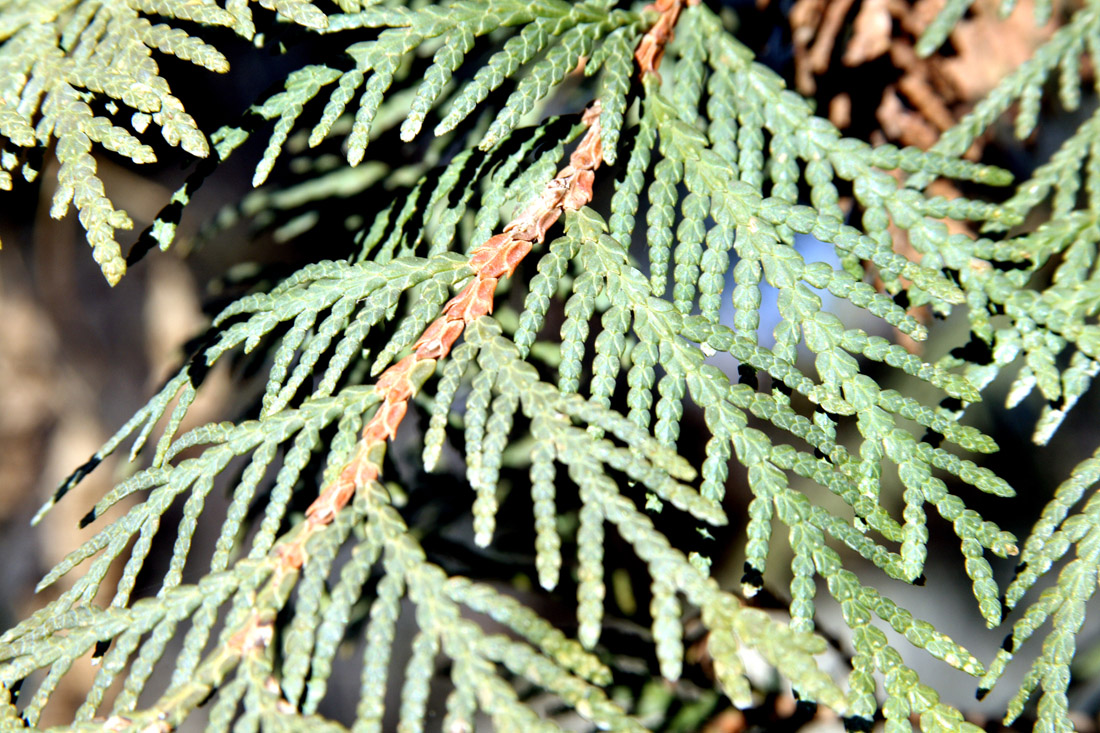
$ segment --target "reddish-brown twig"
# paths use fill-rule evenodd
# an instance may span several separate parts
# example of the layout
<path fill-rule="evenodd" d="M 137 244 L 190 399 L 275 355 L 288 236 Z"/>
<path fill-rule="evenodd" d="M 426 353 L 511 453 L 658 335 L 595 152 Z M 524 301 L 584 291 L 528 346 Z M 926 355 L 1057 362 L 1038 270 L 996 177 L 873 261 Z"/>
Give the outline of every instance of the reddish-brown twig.
<path fill-rule="evenodd" d="M 326 485 L 307 510 L 304 527 L 277 546 L 269 558 L 275 565 L 267 586 L 268 590 L 290 583 L 308 560 L 306 545 L 311 537 L 332 522 L 355 494 L 357 489 L 378 478 L 387 442 L 394 437 L 411 399 L 439 360 L 446 357 L 469 323 L 493 311 L 493 297 L 499 280 L 510 276 L 535 244 L 540 243 L 565 211 L 577 211 L 592 200 L 596 172 L 602 161 L 600 117 L 601 107 L 598 98 L 585 110 L 582 120 L 588 129 L 565 166 L 504 230 L 472 250 L 468 264 L 474 276 L 468 284 L 442 308 L 442 315 L 429 325 L 413 345 L 413 352 L 383 371 L 374 387 L 383 401 L 364 427 L 352 456 L 334 481 Z M 641 78 L 656 72 L 683 7 L 699 0 L 658 0 L 647 9 L 659 11 L 660 17 L 640 41 L 635 54 Z M 207 659 L 221 680 L 233 660 L 261 652 L 272 640 L 266 612 L 258 609 L 229 637 L 227 643 Z M 175 706 L 180 698 L 205 685 L 193 681 L 172 691 L 148 712 L 166 732 L 173 727 L 165 721 L 166 710 Z M 132 720 L 116 716 L 104 723 L 104 730 L 120 722 L 127 726 Z"/>
<path fill-rule="evenodd" d="M 475 275 L 464 288 L 444 306 L 442 315 L 429 325 L 414 344 L 413 352 L 384 371 L 374 386 L 383 402 L 364 427 L 354 455 L 335 480 L 325 487 L 307 511 L 307 529 L 292 546 L 283 545 L 281 554 L 284 563 L 293 568 L 300 567 L 307 557 L 301 550 L 313 529 L 330 523 L 351 498 L 357 487 L 378 477 L 384 446 L 394 436 L 407 410 L 408 401 L 417 391 L 425 376 L 433 370 L 437 361 L 446 357 L 469 323 L 492 312 L 494 292 L 500 279 L 510 276 L 535 244 L 541 243 L 549 230 L 565 211 L 577 210 L 591 201 L 595 171 L 601 164 L 600 105 L 598 99 L 584 112 L 583 121 L 589 128 L 570 158 L 569 162 L 522 211 L 500 232 L 472 251 L 468 265 Z"/>
<path fill-rule="evenodd" d="M 660 13 L 659 18 L 643 37 L 635 52 L 635 60 L 638 65 L 640 76 L 644 78 L 647 74 L 655 74 L 661 62 L 666 45 L 673 37 L 673 32 L 684 6 L 697 4 L 699 0 L 657 0 L 645 9 L 650 10 L 655 10 Z"/>
<path fill-rule="evenodd" d="M 592 200 L 595 172 L 602 160 L 599 99 L 588 107 L 582 120 L 589 128 L 565 166 L 527 206 L 501 232 L 473 250 L 468 264 L 475 276 L 464 289 L 444 306 L 442 315 L 428 326 L 415 343 L 413 352 L 385 370 L 375 386 L 383 402 L 364 427 L 354 455 L 335 480 L 325 487 L 307 510 L 307 527 L 293 547 L 284 547 L 282 558 L 289 567 L 298 568 L 307 559 L 302 549 L 313 529 L 329 524 L 352 497 L 358 487 L 377 478 L 387 441 L 393 439 L 411 398 L 438 361 L 445 357 L 470 322 L 493 311 L 493 297 L 500 278 L 509 277 L 535 244 L 542 243 L 548 231 L 565 211 L 576 211 Z M 683 7 L 699 0 L 658 0 L 648 7 L 661 14 L 639 43 L 635 55 L 641 77 L 656 73 Z"/>

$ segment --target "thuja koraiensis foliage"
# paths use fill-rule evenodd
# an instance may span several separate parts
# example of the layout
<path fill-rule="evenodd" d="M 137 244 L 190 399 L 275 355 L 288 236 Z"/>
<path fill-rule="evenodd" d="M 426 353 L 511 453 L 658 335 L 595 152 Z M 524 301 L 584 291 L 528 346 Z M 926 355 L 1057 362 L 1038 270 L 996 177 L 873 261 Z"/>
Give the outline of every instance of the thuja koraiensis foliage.
<path fill-rule="evenodd" d="M 1015 489 L 980 461 L 999 447 L 964 418 L 1006 371 L 1011 405 L 1038 389 L 1047 404 L 1034 427 L 1034 442 L 1047 444 L 1100 368 L 1100 281 L 1093 272 L 1100 233 L 1100 139 L 1095 112 L 1013 193 L 1008 172 L 961 158 L 973 141 L 1012 109 L 1021 139 L 1036 126 L 1049 74 L 1056 71 L 1063 106 L 1080 105 L 1082 57 L 1100 66 L 1100 4 L 1089 0 L 1067 14 L 1064 25 L 929 152 L 846 139 L 737 40 L 729 13 L 677 0 L 617 5 L 605 0 L 457 0 L 442 3 L 261 1 L 7 0 L 0 4 L 0 188 L 34 178 L 43 146 L 59 160 L 53 215 L 75 206 L 105 277 L 113 283 L 150 248 L 171 246 L 180 214 L 211 165 L 200 167 L 126 257 L 115 234 L 131 226 L 96 176 L 95 147 L 150 163 L 149 134 L 216 163 L 252 139 L 267 140 L 252 181 L 259 188 L 289 154 L 300 181 L 262 187 L 232 209 L 289 241 L 343 241 L 342 257 L 311 263 L 280 279 L 257 281 L 218 314 L 185 366 L 57 492 L 44 511 L 132 436 L 131 460 L 142 462 L 86 514 L 87 541 L 45 576 L 41 589 L 82 570 L 52 602 L 0 636 L 0 724 L 32 729 L 75 661 L 93 653 L 99 665 L 72 729 L 167 731 L 198 715 L 211 730 L 424 730 L 432 690 L 444 689 L 443 731 L 576 729 L 643 730 L 666 725 L 621 683 L 620 660 L 605 646 L 612 532 L 648 574 L 649 632 L 641 635 L 665 680 L 706 679 L 735 706 L 755 703 L 745 661 L 764 658 L 804 702 L 832 708 L 852 730 L 978 730 L 908 665 L 918 652 L 972 676 L 981 696 L 1037 632 L 1045 638 L 1006 714 L 1014 721 L 1033 699 L 1038 730 L 1067 730 L 1070 665 L 1100 564 L 1100 451 L 1070 470 L 1024 542 L 970 508 L 982 492 L 1012 503 Z M 203 35 L 218 26 L 261 45 L 254 11 L 288 44 L 321 35 L 324 50 L 231 125 L 202 131 L 158 71 L 156 53 L 225 73 L 229 62 Z M 526 505 L 531 576 L 546 593 L 575 590 L 567 623 L 472 565 L 460 575 L 428 550 L 446 522 L 418 522 L 416 483 L 458 461 L 467 483 L 448 480 L 451 505 L 469 506 L 470 543 L 489 564 L 503 502 Z M 882 591 L 884 578 L 922 585 L 932 522 L 956 535 L 977 612 L 990 628 L 1023 603 L 1001 653 L 985 662 Z M 262 395 L 245 419 L 180 430 L 210 368 L 247 354 L 261 366 Z M 740 587 L 712 578 L 712 553 L 684 551 L 669 530 L 686 519 L 703 535 L 734 520 L 746 526 Z M 967 321 L 970 342 L 931 362 L 874 331 L 928 339 L 918 308 Z M 814 604 L 818 592 L 833 598 L 847 627 L 847 670 L 825 672 Z M 341 648 L 361 654 L 359 696 L 347 720 L 324 714 Z M 789 615 L 780 619 L 750 606 L 773 554 L 789 562 Z M 967 6 L 951 0 L 920 43 L 932 53 Z M 137 591 L 139 575 L 156 546 L 169 548 L 154 590 Z M 925 189 L 948 177 L 984 198 L 934 198 Z M 373 158 L 371 142 L 419 147 L 398 163 Z M 1005 589 L 996 582 L 991 558 L 1015 558 L 1018 573 Z M 574 718 L 535 710 L 530 691 L 543 690 Z M 835 260 L 807 260 L 806 236 L 830 245 Z M 213 548 L 192 547 L 199 524 L 219 528 Z M 205 507 L 213 490 L 228 492 L 225 512 Z M 890 371 L 915 388 L 902 392 L 883 385 Z M 964 221 L 982 236 L 951 232 L 944 220 Z M 129 507 L 112 523 L 98 518 L 120 501 Z M 401 616 L 416 622 L 410 640 L 398 634 Z M 909 257 L 894 248 L 895 233 L 908 235 Z M 774 328 L 762 335 L 761 316 L 772 307 Z M 748 517 L 728 515 L 736 494 Z M 825 506 L 808 485 L 836 496 Z"/>

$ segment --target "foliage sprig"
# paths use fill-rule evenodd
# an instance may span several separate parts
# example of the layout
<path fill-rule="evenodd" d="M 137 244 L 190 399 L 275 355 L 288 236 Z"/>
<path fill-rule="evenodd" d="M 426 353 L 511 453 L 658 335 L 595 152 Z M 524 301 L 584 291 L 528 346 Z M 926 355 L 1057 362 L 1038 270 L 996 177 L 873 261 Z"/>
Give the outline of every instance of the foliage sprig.
<path fill-rule="evenodd" d="M 978 461 L 999 446 L 962 418 L 1005 369 L 1022 362 L 1007 400 L 1014 405 L 1036 388 L 1047 402 L 1034 434 L 1044 444 L 1088 387 L 1100 364 L 1095 267 L 1098 152 L 1095 115 L 1003 203 L 930 195 L 927 184 L 941 176 L 981 187 L 1008 185 L 1008 172 L 958 157 L 1015 102 L 1020 137 L 1036 126 L 1045 79 L 1057 66 L 1065 106 L 1079 104 L 1079 57 L 1096 50 L 1097 3 L 1085 3 L 1037 53 L 928 152 L 846 139 L 748 51 L 707 6 L 672 0 L 626 10 L 603 0 L 453 0 L 439 4 L 341 1 L 336 15 L 299 0 L 258 3 L 278 20 L 330 38 L 339 51 L 289 72 L 281 90 L 252 106 L 243 122 L 204 135 L 158 73 L 153 50 L 223 73 L 224 54 L 173 24 L 228 27 L 244 38 L 259 39 L 248 3 L 0 3 L 0 187 L 10 187 L 30 148 L 54 142 L 58 165 L 55 214 L 75 203 L 105 277 L 115 283 L 127 265 L 113 233 L 130 225 L 96 177 L 92 143 L 141 163 L 154 160 L 141 136 L 150 124 L 190 154 L 225 159 L 271 123 L 249 196 L 232 212 L 291 240 L 335 230 L 348 244 L 345 257 L 312 263 L 227 305 L 194 355 L 152 400 L 58 490 L 41 514 L 133 435 L 132 461 L 157 434 L 148 466 L 120 481 L 81 521 L 89 527 L 116 504 L 127 508 L 44 576 L 42 589 L 87 566 L 52 602 L 0 636 L 0 723 L 36 727 L 64 676 L 89 652 L 102 659 L 73 729 L 170 731 L 208 704 L 211 730 L 345 728 L 322 714 L 342 639 L 358 633 L 364 646 L 353 730 L 423 730 L 438 656 L 449 659 L 445 730 L 473 730 L 481 714 L 502 730 L 561 728 L 526 704 L 521 689 L 534 684 L 600 729 L 645 730 L 633 699 L 610 692 L 620 671 L 606 649 L 607 546 L 618 536 L 647 573 L 651 651 L 658 674 L 675 683 L 701 655 L 688 652 L 686 618 L 697 609 L 710 675 L 734 705 L 754 703 L 745 657 L 755 651 L 779 672 L 803 701 L 825 705 L 863 731 L 881 714 L 888 730 L 978 730 L 915 673 L 880 621 L 912 646 L 992 687 L 1022 644 L 1052 619 L 1042 651 L 1007 711 L 1014 720 L 1037 688 L 1039 727 L 1067 731 L 1069 667 L 1100 564 L 1097 455 L 1072 470 L 1024 543 L 974 509 L 975 491 L 1009 500 L 1015 489 Z M 431 553 L 432 527 L 417 526 L 391 444 L 423 413 L 422 467 L 445 470 L 456 447 L 470 491 L 472 543 L 478 553 L 495 544 L 502 503 L 520 495 L 513 478 L 527 475 L 533 524 L 531 572 L 545 591 L 575 586 L 576 628 L 559 627 L 502 588 L 457 575 Z M 923 584 L 935 515 L 956 535 L 978 613 L 993 628 L 1072 548 L 1076 555 L 1015 623 L 1003 650 L 987 667 L 960 643 L 887 596 L 855 554 L 895 581 Z M 209 368 L 245 353 L 265 364 L 262 395 L 249 419 L 181 430 Z M 711 577 L 711 557 L 675 546 L 669 532 L 678 518 L 705 536 L 730 523 L 728 498 L 738 491 L 747 507 L 740 596 Z M 888 327 L 921 343 L 931 333 L 918 308 L 942 315 L 962 309 L 972 341 L 931 362 L 878 334 Z M 851 645 L 844 683 L 823 671 L 816 602 L 819 589 L 839 605 Z M 193 584 L 198 525 L 213 522 L 207 499 L 224 485 L 230 499 L 207 567 Z M 209 165 L 182 187 L 130 259 L 177 236 L 175 223 Z M 789 620 L 748 607 L 779 558 L 785 558 Z M 400 616 L 416 616 L 396 712 L 385 710 Z M 590 75 L 598 96 L 580 114 L 526 124 Z M 172 547 L 156 594 L 137 593 L 139 574 L 166 533 Z M 368 161 L 370 140 L 420 145 L 415 161 Z M 968 6 L 952 0 L 920 45 L 930 51 Z M 991 559 L 1019 556 L 1018 574 L 1001 595 Z M 972 223 L 988 238 L 950 232 L 943 219 Z M 831 260 L 809 258 L 807 236 L 830 246 Z M 1031 230 L 1021 225 L 1050 197 L 1050 216 Z M 309 173 L 303 183 L 280 185 L 282 167 Z M 777 302 L 770 334 L 761 327 L 766 296 Z M 133 110 L 131 132 L 115 124 L 120 103 Z M 159 664 L 171 664 L 168 684 L 151 692 Z M 321 150 L 340 137 L 346 166 Z M 374 195 L 385 202 L 368 215 L 359 204 Z M 891 389 L 883 372 L 920 389 Z M 915 256 L 895 247 L 897 233 L 905 233 Z M 334 218 L 333 201 L 359 207 Z"/>

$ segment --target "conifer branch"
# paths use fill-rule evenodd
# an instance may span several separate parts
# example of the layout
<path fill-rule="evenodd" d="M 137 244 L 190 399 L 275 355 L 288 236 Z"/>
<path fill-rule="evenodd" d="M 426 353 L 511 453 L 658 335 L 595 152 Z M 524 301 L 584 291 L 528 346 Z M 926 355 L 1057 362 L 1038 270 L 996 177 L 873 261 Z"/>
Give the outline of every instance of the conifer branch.
<path fill-rule="evenodd" d="M 283 606 L 310 557 L 309 544 L 335 522 L 355 495 L 378 481 L 387 443 L 394 438 L 411 400 L 440 361 L 446 358 L 468 325 L 493 311 L 493 297 L 500 279 L 512 276 L 526 255 L 545 240 L 548 231 L 564 213 L 579 211 L 592 200 L 595 173 L 603 160 L 600 99 L 596 99 L 586 109 L 581 119 L 587 130 L 565 165 L 502 231 L 472 250 L 466 266 L 474 274 L 465 287 L 442 308 L 443 315 L 431 323 L 414 343 L 413 352 L 384 370 L 373 387 L 381 403 L 363 428 L 352 457 L 306 510 L 304 522 L 277 544 L 269 557 L 270 577 L 245 618 L 222 633 L 223 642 L 200 664 L 192 678 L 174 688 L 141 715 L 125 716 L 114 715 L 103 722 L 103 732 L 122 730 L 151 721 L 143 730 L 168 733 L 223 682 L 231 671 L 251 658 L 262 659 L 273 639 L 272 628 L 277 610 Z M 683 5 L 683 0 L 660 0 L 652 7 L 660 13 L 655 24 L 644 35 L 635 53 L 641 79 L 655 75 Z M 275 706 L 288 713 L 295 708 L 280 695 L 278 683 L 269 678 L 265 686 L 275 697 Z M 820 681 L 821 691 L 830 690 L 829 684 Z"/>
<path fill-rule="evenodd" d="M 0 189 L 10 185 L 26 147 L 57 139 L 61 204 L 71 198 L 112 281 L 124 267 L 110 232 L 129 224 L 97 185 L 75 180 L 89 165 L 93 143 L 142 163 L 150 156 L 139 135 L 154 122 L 171 143 L 224 160 L 267 121 L 271 126 L 249 196 L 218 224 L 244 219 L 274 230 L 276 241 L 334 234 L 349 250 L 252 289 L 225 308 L 181 372 L 58 489 L 38 517 L 133 434 L 132 461 L 150 439 L 150 466 L 117 483 L 79 523 L 83 529 L 126 498 L 144 495 L 47 572 L 42 588 L 89 564 L 55 601 L 0 636 L 0 724 L 35 726 L 77 659 L 91 652 L 103 658 L 74 721 L 74 729 L 170 731 L 209 699 L 210 729 L 344 730 L 320 715 L 342 642 L 363 622 L 362 679 L 354 731 L 382 731 L 399 619 L 414 607 L 417 625 L 400 693 L 399 731 L 422 731 L 438 655 L 452 662 L 444 730 L 466 733 L 483 714 L 500 730 L 557 730 L 518 698 L 526 679 L 602 729 L 642 731 L 638 700 L 606 697 L 622 669 L 591 652 L 601 641 L 614 654 L 605 581 L 612 529 L 647 573 L 654 673 L 675 684 L 688 661 L 683 603 L 699 609 L 717 688 L 739 707 L 753 703 L 740 652 L 758 651 L 804 700 L 829 705 L 853 729 L 868 729 L 880 708 L 890 730 L 976 730 L 913 671 L 879 625 L 988 688 L 1047 619 L 1055 626 L 1008 712 L 1017 716 L 1034 692 L 1043 729 L 1065 728 L 1070 655 L 1095 588 L 1100 528 L 1096 454 L 1069 473 L 1025 544 L 972 508 L 975 491 L 1010 499 L 1013 487 L 965 454 L 996 452 L 994 439 L 959 418 L 1019 358 L 1010 406 L 1036 388 L 1046 401 L 1034 438 L 1045 443 L 1100 371 L 1100 277 L 1094 275 L 1100 216 L 1100 148 L 1095 114 L 1004 203 L 934 197 L 924 187 L 935 176 L 1005 186 L 1007 171 L 953 157 L 1017 101 L 1019 135 L 1036 126 L 1047 77 L 1057 67 L 1065 106 L 1078 105 L 1082 54 L 1099 59 L 1097 2 L 1091 0 L 931 153 L 846 139 L 729 32 L 727 20 L 693 0 L 662 0 L 628 9 L 608 0 L 441 0 L 426 3 L 337 1 L 342 13 L 326 16 L 305 0 L 259 0 L 260 5 L 339 45 L 288 74 L 280 90 L 250 108 L 245 121 L 209 136 L 183 114 L 149 60 L 150 48 L 220 72 L 225 57 L 192 35 L 143 20 L 146 14 L 255 34 L 246 0 L 56 0 L 57 17 L 36 16 L 30 0 L 0 1 Z M 418 516 L 422 483 L 381 485 L 384 458 L 414 400 L 431 416 L 423 438 L 423 468 L 434 471 L 449 443 L 464 452 L 477 564 L 509 502 L 529 488 L 535 531 L 533 573 L 547 592 L 572 575 L 577 589 L 575 635 L 514 599 L 432 562 L 441 529 Z M 930 553 L 930 524 L 941 519 L 958 538 L 977 609 L 991 627 L 1073 551 L 1057 582 L 1026 610 L 989 668 L 955 640 L 886 596 L 839 549 L 856 552 L 888 577 L 920 585 Z M 672 540 L 679 515 L 703 533 L 729 523 L 723 501 L 735 489 L 748 504 L 742 595 L 756 593 L 780 556 L 789 558 L 789 623 L 767 619 L 717 583 L 705 552 L 687 553 Z M 243 354 L 269 366 L 254 418 L 180 431 L 210 366 Z M 964 305 L 972 341 L 932 364 L 848 316 L 853 311 L 921 341 L 934 332 L 911 308 L 926 305 L 943 316 Z M 818 666 L 817 593 L 838 602 L 853 647 L 846 693 Z M 189 585 L 200 528 L 215 523 L 203 505 L 224 482 L 231 496 L 205 576 Z M 555 93 L 565 99 L 584 72 L 596 94 L 576 125 L 553 118 L 521 128 Z M 131 255 L 172 241 L 180 212 L 214 162 L 196 171 Z M 164 543 L 162 529 L 175 534 L 159 592 L 146 598 L 138 578 Z M 416 141 L 425 129 L 437 135 L 399 160 L 367 159 L 370 140 Z M 95 101 L 135 105 L 134 135 L 106 123 Z M 1019 574 L 1002 595 L 989 557 L 1013 557 L 1023 545 Z M 995 241 L 947 230 L 943 216 L 1007 234 Z M 923 45 L 937 43 L 969 0 L 953 0 Z M 135 53 L 116 75 L 101 73 L 119 38 Z M 158 701 L 149 686 L 157 663 L 172 656 L 175 665 Z M 1020 235 L 1011 232 L 1051 197 L 1050 221 Z M 838 263 L 811 259 L 800 234 L 831 247 Z M 924 383 L 924 392 L 890 390 L 886 372 Z M 831 492 L 844 505 L 835 511 L 797 481 Z M 702 434 L 704 455 L 693 465 L 683 442 Z M 612 190 L 607 218 L 592 205 L 596 189 Z M 472 611 L 504 626 L 502 636 L 467 618 Z M 776 318 L 770 347 L 760 325 L 769 307 Z M 152 97 L 136 94 L 130 76 L 150 81 Z M 371 220 L 361 202 L 381 199 L 383 210 Z M 109 586 L 115 596 L 105 609 L 91 601 Z M 70 67 L 90 52 L 94 74 Z M 919 258 L 895 249 L 901 231 Z M 622 153 L 622 179 L 605 174 Z M 559 319 L 560 343 L 544 334 Z M 315 104 L 321 119 L 302 129 Z"/>
<path fill-rule="evenodd" d="M 436 367 L 437 362 L 445 358 L 468 324 L 493 310 L 493 296 L 500 278 L 510 277 L 532 247 L 543 242 L 548 231 L 565 212 L 579 210 L 591 201 L 596 172 L 602 160 L 601 103 L 597 98 L 581 117 L 588 130 L 570 157 L 569 164 L 547 183 L 540 195 L 529 203 L 502 231 L 473 250 L 468 265 L 475 277 L 443 307 L 443 315 L 429 325 L 414 344 L 414 352 L 387 368 L 374 386 L 383 402 L 364 428 L 354 457 L 341 472 L 337 480 L 323 489 L 306 513 L 309 526 L 328 525 L 353 496 L 356 488 L 378 478 L 386 442 L 393 439 L 407 410 L 408 402 Z M 660 13 L 657 20 L 642 38 L 635 53 L 641 79 L 656 72 L 685 0 L 658 0 L 651 8 Z M 295 554 L 289 562 L 297 562 L 300 558 Z"/>
<path fill-rule="evenodd" d="M 386 369 L 374 386 L 383 402 L 365 426 L 355 455 L 334 483 L 326 487 L 306 513 L 311 526 L 330 523 L 363 482 L 377 479 L 386 442 L 394 438 L 408 404 L 428 376 L 434 373 L 437 362 L 445 358 L 468 324 L 493 310 L 493 295 L 500 279 L 510 277 L 533 246 L 542 243 L 548 231 L 565 211 L 576 211 L 591 201 L 594 172 L 602 162 L 599 100 L 584 112 L 583 121 L 588 128 L 568 163 L 504 230 L 473 250 L 467 265 L 474 275 L 472 280 L 443 307 L 443 315 L 429 325 L 414 344 L 414 352 Z"/>

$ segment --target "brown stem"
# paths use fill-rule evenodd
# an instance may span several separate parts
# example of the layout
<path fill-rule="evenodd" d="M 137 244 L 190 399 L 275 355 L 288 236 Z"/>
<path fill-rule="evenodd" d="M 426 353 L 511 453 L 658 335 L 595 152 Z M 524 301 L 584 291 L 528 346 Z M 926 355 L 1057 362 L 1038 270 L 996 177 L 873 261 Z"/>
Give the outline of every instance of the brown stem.
<path fill-rule="evenodd" d="M 385 370 L 374 385 L 383 402 L 364 427 L 353 455 L 335 480 L 326 486 L 307 510 L 305 523 L 295 536 L 280 543 L 269 557 L 276 565 L 265 591 L 291 583 L 307 560 L 306 543 L 317 532 L 329 525 L 352 498 L 358 488 L 378 479 L 387 442 L 394 437 L 410 400 L 438 361 L 446 357 L 469 323 L 493 311 L 493 297 L 499 280 L 510 276 L 535 244 L 539 244 L 565 211 L 577 211 L 592 200 L 595 173 L 602 161 L 600 116 L 601 104 L 598 98 L 587 108 L 581 121 L 589 127 L 566 165 L 505 228 L 472 251 L 468 264 L 475 277 L 443 307 L 442 315 L 427 327 L 413 346 L 413 352 Z M 215 685 L 246 655 L 260 653 L 271 642 L 269 609 L 259 608 L 232 633 L 227 643 L 203 663 L 216 666 Z M 635 54 L 641 79 L 656 73 L 683 7 L 699 0 L 657 0 L 647 8 L 661 14 L 640 41 Z M 155 721 L 150 729 L 167 732 L 174 727 L 167 712 L 182 713 L 177 691 L 168 693 L 141 718 Z M 106 730 L 121 723 L 128 728 L 134 721 L 131 717 L 114 716 L 103 725 Z M 193 681 L 183 689 L 206 689 L 210 686 Z"/>
<path fill-rule="evenodd" d="M 533 246 L 543 241 L 547 232 L 565 211 L 577 211 L 592 200 L 595 172 L 602 160 L 600 119 L 601 103 L 597 98 L 585 112 L 582 120 L 589 128 L 568 163 L 504 230 L 472 251 L 469 264 L 476 277 L 444 306 L 442 315 L 426 328 L 414 345 L 414 352 L 388 368 L 380 377 L 375 387 L 382 397 L 382 404 L 364 427 L 355 454 L 335 481 L 325 487 L 305 514 L 311 527 L 329 524 L 352 497 L 357 486 L 379 477 L 381 450 L 377 449 L 395 436 L 398 426 L 406 413 L 409 399 L 418 391 L 420 382 L 411 377 L 425 367 L 434 369 L 435 362 L 445 357 L 470 322 L 493 311 L 493 295 L 500 279 L 511 275 Z M 656 73 L 683 7 L 698 0 L 657 0 L 647 8 L 661 14 L 640 41 L 635 53 L 640 77 Z M 304 553 L 296 553 L 291 560 L 305 562 Z"/>
<path fill-rule="evenodd" d="M 684 6 L 697 4 L 699 0 L 657 0 L 645 9 L 660 12 L 659 18 L 643 37 L 635 51 L 635 59 L 639 69 L 639 76 L 643 78 L 649 74 L 656 74 L 662 59 L 666 45 L 673 38 L 675 25 Z"/>
<path fill-rule="evenodd" d="M 565 211 L 578 210 L 592 200 L 594 173 L 601 163 L 600 104 L 598 99 L 585 111 L 583 121 L 589 128 L 568 162 L 533 201 L 499 233 L 472 251 L 468 265 L 475 275 L 464 289 L 444 306 L 442 315 L 426 328 L 414 345 L 414 351 L 384 371 L 375 386 L 383 402 L 363 429 L 355 454 L 335 481 L 326 487 L 305 513 L 311 525 L 327 525 L 351 498 L 357 486 L 378 477 L 380 452 L 377 448 L 393 438 L 406 412 L 409 400 L 420 386 L 414 374 L 434 369 L 435 363 L 447 355 L 468 324 L 482 316 L 492 313 L 494 292 L 500 279 L 510 276 L 535 244 L 541 243 L 549 230 Z"/>

